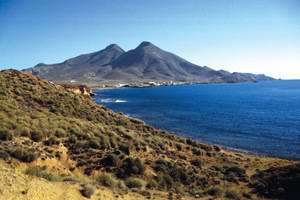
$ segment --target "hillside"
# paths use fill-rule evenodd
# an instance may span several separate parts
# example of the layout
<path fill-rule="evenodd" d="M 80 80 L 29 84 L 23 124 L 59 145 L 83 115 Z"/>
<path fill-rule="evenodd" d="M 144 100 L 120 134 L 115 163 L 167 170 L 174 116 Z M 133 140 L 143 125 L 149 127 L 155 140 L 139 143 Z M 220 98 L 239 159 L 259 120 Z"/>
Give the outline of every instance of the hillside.
<path fill-rule="evenodd" d="M 76 87 L 67 87 L 49 82 L 27 73 L 14 70 L 0 71 L 0 195 L 0 199 L 86 199 L 192 199 L 196 198 L 205 199 L 293 199 L 300 195 L 296 187 L 299 183 L 300 166 L 298 162 L 274 158 L 264 157 L 226 150 L 216 146 L 207 145 L 187 138 L 180 137 L 162 130 L 158 130 L 137 119 L 127 117 L 110 110 L 93 102 L 88 95 L 76 92 Z"/>
<path fill-rule="evenodd" d="M 32 68 L 25 69 L 25 71 L 41 77 L 41 78 L 57 82 L 74 82 L 87 84 L 91 86 L 98 86 L 104 83 L 116 83 L 120 82 L 127 83 L 149 82 L 154 81 L 160 83 L 170 81 L 181 83 L 223 83 L 225 82 L 232 83 L 236 82 L 269 80 L 273 79 L 262 74 L 258 75 L 247 73 L 230 73 L 223 70 L 217 71 L 205 66 L 201 67 L 191 63 L 178 56 L 163 50 L 149 42 L 143 42 L 136 48 L 126 52 L 115 44 L 110 45 L 103 50 L 94 53 L 81 55 L 67 60 L 61 63 L 49 65 L 41 63 Z"/>

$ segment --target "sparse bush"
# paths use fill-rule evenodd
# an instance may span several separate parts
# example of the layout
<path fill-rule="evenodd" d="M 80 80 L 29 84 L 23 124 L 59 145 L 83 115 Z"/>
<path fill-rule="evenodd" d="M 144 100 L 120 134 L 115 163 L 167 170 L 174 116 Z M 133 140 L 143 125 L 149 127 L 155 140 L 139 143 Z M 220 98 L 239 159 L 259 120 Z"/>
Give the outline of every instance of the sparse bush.
<path fill-rule="evenodd" d="M 117 187 L 122 190 L 126 190 L 127 188 L 127 187 L 124 182 L 125 181 L 119 180 L 117 183 Z"/>
<path fill-rule="evenodd" d="M 51 136 L 48 140 L 44 141 L 44 144 L 48 146 L 57 145 L 59 144 L 59 141 L 55 139 L 57 138 L 52 137 Z"/>
<path fill-rule="evenodd" d="M 109 187 L 114 187 L 116 185 L 117 181 L 116 179 L 112 174 L 108 173 L 102 173 L 98 175 L 96 179 L 98 182 L 104 186 Z"/>
<path fill-rule="evenodd" d="M 233 173 L 237 176 L 240 177 L 244 175 L 245 175 L 246 172 L 245 169 L 240 168 L 235 166 L 234 166 L 232 167 L 231 167 L 227 169 L 226 170 L 225 172 L 226 174 Z"/>
<path fill-rule="evenodd" d="M 38 142 L 42 140 L 43 138 L 43 133 L 39 131 L 38 131 L 35 130 L 31 132 L 31 139 L 36 142 Z"/>
<path fill-rule="evenodd" d="M 166 189 L 166 188 L 170 189 L 173 185 L 174 183 L 172 177 L 167 173 L 159 172 L 155 178 L 156 179 L 158 183 L 158 187 L 162 189 Z"/>
<path fill-rule="evenodd" d="M 84 148 L 85 144 L 81 141 L 76 141 L 76 144 L 74 145 L 74 149 L 78 150 Z"/>
<path fill-rule="evenodd" d="M 171 163 L 165 160 L 160 159 L 156 161 L 154 166 L 153 169 L 158 172 L 160 171 L 164 171 L 169 169 L 170 167 L 171 169 Z"/>
<path fill-rule="evenodd" d="M 130 153 L 130 146 L 126 144 L 122 144 L 124 145 L 120 145 L 119 149 L 125 153 L 127 155 L 131 154 Z"/>
<path fill-rule="evenodd" d="M 100 141 L 101 147 L 101 149 L 109 149 L 110 147 L 110 142 L 108 137 L 104 136 L 101 137 L 101 143 Z"/>
<path fill-rule="evenodd" d="M 101 146 L 99 141 L 97 141 L 99 140 L 95 138 L 91 138 L 88 144 L 91 148 L 98 149 L 100 149 Z"/>
<path fill-rule="evenodd" d="M 183 168 L 179 167 L 177 167 L 176 165 L 172 167 L 169 171 L 170 171 L 169 174 L 175 182 L 180 182 L 187 185 L 188 183 L 189 185 L 188 176 L 185 172 Z"/>
<path fill-rule="evenodd" d="M 69 177 L 65 177 L 61 180 L 64 182 L 76 182 L 80 183 L 81 181 L 81 179 L 77 177 L 67 176 Z"/>
<path fill-rule="evenodd" d="M 216 197 L 222 197 L 224 193 L 223 189 L 221 187 L 217 186 L 215 187 L 210 188 L 207 192 L 209 195 Z"/>
<path fill-rule="evenodd" d="M 61 181 L 62 179 L 62 177 L 58 175 L 50 173 L 45 172 L 43 167 L 37 166 L 34 166 L 30 167 L 24 172 L 29 175 L 34 176 L 40 177 L 50 181 Z"/>
<path fill-rule="evenodd" d="M 215 151 L 220 152 L 221 150 L 221 148 L 219 146 L 215 145 L 216 146 L 213 146 L 215 150 Z"/>
<path fill-rule="evenodd" d="M 2 160 L 7 160 L 10 156 L 5 150 L 0 149 L 0 158 L 4 159 Z"/>
<path fill-rule="evenodd" d="M 266 188 L 266 185 L 264 183 L 260 182 L 257 182 L 253 184 L 252 187 L 255 188 L 255 191 L 261 193 L 265 192 Z"/>
<path fill-rule="evenodd" d="M 202 161 L 199 159 L 193 159 L 195 160 L 191 160 L 190 163 L 195 166 L 201 168 L 202 164 Z"/>
<path fill-rule="evenodd" d="M 194 155 L 198 156 L 203 155 L 203 152 L 202 152 L 198 149 L 193 148 L 192 151 Z"/>
<path fill-rule="evenodd" d="M 84 186 L 83 184 L 83 189 L 81 190 L 81 194 L 85 197 L 90 198 L 94 193 L 96 189 L 97 188 L 93 185 L 89 184 L 85 184 Z"/>
<path fill-rule="evenodd" d="M 129 188 L 136 188 L 141 189 L 144 185 L 144 181 L 138 178 L 131 178 L 133 177 L 129 178 L 125 181 L 126 186 Z"/>
<path fill-rule="evenodd" d="M 117 155 L 112 153 L 113 154 L 110 154 L 105 158 L 101 161 L 102 164 L 106 166 L 117 166 L 118 160 L 119 162 L 119 159 Z"/>
<path fill-rule="evenodd" d="M 182 145 L 178 143 L 175 144 L 177 145 L 175 145 L 178 151 L 181 151 L 182 149 Z"/>
<path fill-rule="evenodd" d="M 240 192 L 233 188 L 229 188 L 231 189 L 226 190 L 225 195 L 225 197 L 232 199 L 237 200 L 241 199 L 241 195 Z"/>
<path fill-rule="evenodd" d="M 0 129 L 0 140 L 6 141 L 11 140 L 13 139 L 13 135 L 11 131 L 7 129 Z"/>
<path fill-rule="evenodd" d="M 139 158 L 134 159 L 129 157 L 130 158 L 125 159 L 123 162 L 122 166 L 118 169 L 117 176 L 120 178 L 126 178 L 132 175 L 132 174 L 136 175 L 140 175 L 144 173 L 145 169 L 145 167 L 144 165 Z"/>
<path fill-rule="evenodd" d="M 117 148 L 118 144 L 116 136 L 111 136 L 110 139 L 110 144 L 112 148 Z"/>
<path fill-rule="evenodd" d="M 66 133 L 64 129 L 60 128 L 58 128 L 57 130 L 56 128 L 55 135 L 57 137 L 65 137 L 66 135 Z"/>
<path fill-rule="evenodd" d="M 26 149 L 18 148 L 14 150 L 9 154 L 15 158 L 23 162 L 31 162 L 37 159 L 39 155 L 32 150 Z"/>
<path fill-rule="evenodd" d="M 158 184 L 157 181 L 156 181 L 153 179 L 152 179 L 146 184 L 146 188 L 151 189 L 157 188 Z"/>
<path fill-rule="evenodd" d="M 24 127 L 20 129 L 20 135 L 26 137 L 30 137 L 30 129 L 26 127 Z"/>
<path fill-rule="evenodd" d="M 244 197 L 248 199 L 252 199 L 251 194 L 244 192 L 243 191 L 243 195 L 242 193 L 243 197 Z"/>

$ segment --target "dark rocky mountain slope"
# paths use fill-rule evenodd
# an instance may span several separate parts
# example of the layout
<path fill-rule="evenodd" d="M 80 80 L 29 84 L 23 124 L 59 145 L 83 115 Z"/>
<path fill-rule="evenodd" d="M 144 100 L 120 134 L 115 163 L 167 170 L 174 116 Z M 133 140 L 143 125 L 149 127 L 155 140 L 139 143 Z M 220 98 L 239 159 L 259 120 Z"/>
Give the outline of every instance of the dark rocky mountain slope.
<path fill-rule="evenodd" d="M 260 81 L 273 79 L 262 74 L 258 75 L 247 73 L 232 73 L 222 70 L 217 71 L 205 66 L 201 67 L 189 62 L 182 58 L 169 52 L 163 50 L 149 42 L 142 42 L 138 47 L 127 52 L 123 51 L 120 47 L 114 44 L 107 47 L 103 50 L 94 53 L 86 54 L 73 58 L 67 60 L 61 63 L 51 65 L 43 64 L 39 64 L 32 68 L 25 69 L 24 71 L 37 75 L 44 79 L 59 82 L 73 82 L 84 83 L 90 85 L 94 85 L 106 81 L 131 83 L 136 82 L 155 81 L 160 82 L 167 81 L 197 83 L 215 83 L 232 82 L 255 81 Z"/>

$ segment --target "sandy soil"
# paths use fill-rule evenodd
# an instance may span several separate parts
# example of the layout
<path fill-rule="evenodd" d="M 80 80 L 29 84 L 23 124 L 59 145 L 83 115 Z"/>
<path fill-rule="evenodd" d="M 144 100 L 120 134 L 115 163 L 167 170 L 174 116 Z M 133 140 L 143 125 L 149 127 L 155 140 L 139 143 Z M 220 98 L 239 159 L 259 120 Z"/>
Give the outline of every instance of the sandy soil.
<path fill-rule="evenodd" d="M 89 199 L 81 195 L 80 191 L 83 187 L 80 183 L 70 182 L 50 182 L 44 179 L 30 176 L 26 175 L 21 171 L 14 169 L 10 168 L 7 164 L 0 160 L 0 200 L 83 200 Z M 117 199 L 132 200 L 157 199 L 194 199 L 190 197 L 185 197 L 179 198 L 175 195 L 171 198 L 170 198 L 168 193 L 160 192 L 151 192 L 151 197 L 149 198 L 140 194 L 135 192 L 121 193 L 117 192 L 105 187 L 98 186 L 95 192 L 90 199 L 93 200 L 113 200 Z"/>

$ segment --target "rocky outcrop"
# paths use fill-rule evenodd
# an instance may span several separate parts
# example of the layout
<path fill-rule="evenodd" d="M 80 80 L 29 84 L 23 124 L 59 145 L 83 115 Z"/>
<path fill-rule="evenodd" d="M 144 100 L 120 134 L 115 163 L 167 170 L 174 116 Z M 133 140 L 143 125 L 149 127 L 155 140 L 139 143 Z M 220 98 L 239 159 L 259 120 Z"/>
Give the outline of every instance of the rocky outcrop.
<path fill-rule="evenodd" d="M 68 91 L 70 91 L 76 94 L 85 96 L 86 97 L 90 97 L 92 96 L 91 89 L 85 85 L 69 84 L 58 84 L 63 87 Z"/>

